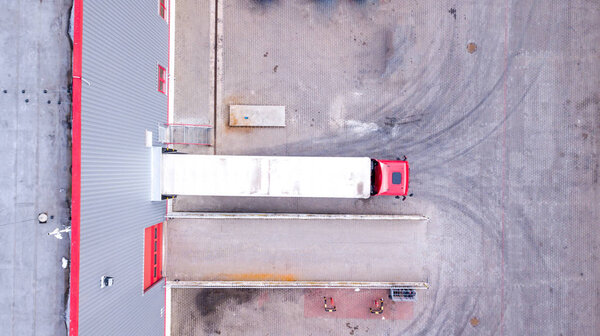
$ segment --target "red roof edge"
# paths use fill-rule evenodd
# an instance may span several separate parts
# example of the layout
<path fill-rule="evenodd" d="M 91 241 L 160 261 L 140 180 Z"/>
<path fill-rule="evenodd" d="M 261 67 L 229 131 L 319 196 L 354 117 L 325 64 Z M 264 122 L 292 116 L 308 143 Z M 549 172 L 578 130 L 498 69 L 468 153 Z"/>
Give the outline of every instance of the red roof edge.
<path fill-rule="evenodd" d="M 71 224 L 71 250 L 70 273 L 70 293 L 69 336 L 77 336 L 79 331 L 79 286 L 80 264 L 80 211 L 81 189 L 81 108 L 82 40 L 83 0 L 74 0 L 73 54 L 72 63 L 72 170 Z"/>

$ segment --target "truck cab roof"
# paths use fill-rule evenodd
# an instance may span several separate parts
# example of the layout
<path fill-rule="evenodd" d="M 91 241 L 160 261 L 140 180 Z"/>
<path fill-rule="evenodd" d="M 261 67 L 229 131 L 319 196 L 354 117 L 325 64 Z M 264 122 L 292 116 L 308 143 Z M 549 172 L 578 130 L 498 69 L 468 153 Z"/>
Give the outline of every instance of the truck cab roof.
<path fill-rule="evenodd" d="M 375 160 L 378 164 L 374 168 L 374 195 L 404 196 L 408 194 L 409 172 L 409 166 L 407 161 Z"/>

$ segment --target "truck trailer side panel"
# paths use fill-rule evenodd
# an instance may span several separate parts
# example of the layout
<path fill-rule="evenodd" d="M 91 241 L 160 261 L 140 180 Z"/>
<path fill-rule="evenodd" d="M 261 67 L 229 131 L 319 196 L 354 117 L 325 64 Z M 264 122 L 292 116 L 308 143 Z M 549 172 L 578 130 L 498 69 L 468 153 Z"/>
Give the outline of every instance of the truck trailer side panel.
<path fill-rule="evenodd" d="M 371 159 L 363 157 L 286 157 L 264 156 L 230 156 L 208 155 L 164 154 L 162 160 L 162 195 L 234 196 L 302 197 L 355 198 L 366 198 L 370 197 L 371 171 Z"/>

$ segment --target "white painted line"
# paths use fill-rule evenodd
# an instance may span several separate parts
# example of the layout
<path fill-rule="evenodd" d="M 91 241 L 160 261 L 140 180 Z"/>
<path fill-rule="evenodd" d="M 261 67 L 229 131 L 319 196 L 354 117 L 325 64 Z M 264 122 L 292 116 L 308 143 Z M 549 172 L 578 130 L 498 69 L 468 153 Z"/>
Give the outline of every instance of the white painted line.
<path fill-rule="evenodd" d="M 279 219 L 302 220 L 319 220 L 323 219 L 340 220 L 396 220 L 419 221 L 426 221 L 430 218 L 420 215 L 390 215 L 368 214 L 306 214 L 284 213 L 231 213 L 209 212 L 170 212 L 166 217 L 174 219 L 207 219 Z"/>
<path fill-rule="evenodd" d="M 171 314 L 172 310 L 171 303 L 171 286 L 169 286 L 167 281 L 166 291 L 165 298 L 166 296 L 165 310 L 165 314 L 164 318 L 165 320 L 165 336 L 170 336 L 171 334 Z"/>
<path fill-rule="evenodd" d="M 429 289 L 429 284 L 425 282 L 389 282 L 345 281 L 167 281 L 167 287 L 176 288 L 283 288 L 339 288 L 384 289 L 404 287 L 415 289 Z"/>
<path fill-rule="evenodd" d="M 224 32 L 223 28 L 224 20 L 224 2 L 226 1 L 211 1 L 211 9 L 217 14 L 215 15 L 211 15 L 211 29 L 214 23 L 215 31 L 211 32 L 211 39 L 214 35 L 215 58 L 213 71 L 215 76 L 214 85 L 214 95 L 215 99 L 214 106 L 214 115 L 213 122 L 215 127 L 222 127 L 217 116 L 221 115 L 223 83 L 223 50 Z M 215 129 L 213 133 L 213 154 L 217 154 L 217 134 L 218 129 Z M 216 2 L 216 6 L 212 7 L 214 2 Z M 215 22 L 212 22 L 214 17 Z"/>

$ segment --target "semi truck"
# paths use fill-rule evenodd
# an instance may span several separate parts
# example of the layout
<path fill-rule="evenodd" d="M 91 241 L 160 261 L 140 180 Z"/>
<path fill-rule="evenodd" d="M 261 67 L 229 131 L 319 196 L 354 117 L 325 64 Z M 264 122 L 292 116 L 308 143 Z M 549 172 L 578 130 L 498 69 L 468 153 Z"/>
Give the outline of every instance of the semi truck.
<path fill-rule="evenodd" d="M 153 200 L 173 197 L 179 195 L 218 196 L 306 197 L 327 198 L 360 198 L 364 199 L 377 195 L 404 196 L 408 194 L 409 174 L 409 163 L 405 160 L 378 160 L 365 157 L 328 157 L 201 155 L 156 152 L 153 156 L 153 165 L 155 171 L 160 170 L 159 174 L 153 173 Z"/>

